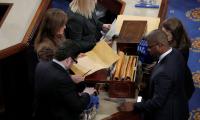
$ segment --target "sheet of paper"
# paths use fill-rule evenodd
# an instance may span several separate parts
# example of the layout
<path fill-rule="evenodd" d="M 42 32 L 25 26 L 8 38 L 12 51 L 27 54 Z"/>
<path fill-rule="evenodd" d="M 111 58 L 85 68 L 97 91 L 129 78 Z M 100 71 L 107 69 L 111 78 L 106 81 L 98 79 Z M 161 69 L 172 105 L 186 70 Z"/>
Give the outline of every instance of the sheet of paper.
<path fill-rule="evenodd" d="M 115 62 L 119 59 L 119 57 L 111 47 L 103 40 L 100 40 L 92 50 L 84 54 L 87 55 L 78 59 L 78 63 L 73 65 L 71 69 L 76 75 L 85 75 L 83 74 L 89 71 L 90 72 L 86 74 L 88 75 L 91 74 L 101 69 L 108 68 Z"/>
<path fill-rule="evenodd" d="M 108 40 L 111 40 L 114 35 L 118 35 L 116 32 L 116 19 L 112 22 L 110 30 L 105 34 L 105 38 Z"/>
<path fill-rule="evenodd" d="M 117 18 L 115 25 L 116 23 L 116 33 L 119 34 L 124 20 L 146 20 L 147 22 L 147 29 L 146 34 L 147 34 L 153 30 L 157 29 L 159 26 L 160 20 L 161 19 L 157 17 L 153 17 L 139 16 L 124 15 L 118 15 Z M 140 28 L 135 28 L 138 29 Z"/>

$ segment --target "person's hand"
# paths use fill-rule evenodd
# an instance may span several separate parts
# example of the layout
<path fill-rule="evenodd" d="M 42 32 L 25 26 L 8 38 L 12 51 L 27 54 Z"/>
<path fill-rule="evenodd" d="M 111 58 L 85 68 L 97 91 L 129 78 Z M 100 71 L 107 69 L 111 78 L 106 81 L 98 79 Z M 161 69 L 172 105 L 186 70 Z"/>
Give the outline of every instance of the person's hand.
<path fill-rule="evenodd" d="M 97 92 L 95 91 L 97 90 L 92 87 L 86 87 L 83 92 L 88 93 L 90 95 L 94 94 L 94 92 Z"/>
<path fill-rule="evenodd" d="M 146 68 L 148 69 L 152 69 L 151 70 L 155 67 L 156 63 L 155 60 L 153 63 L 149 64 L 147 64 Z"/>
<path fill-rule="evenodd" d="M 130 102 L 125 102 L 121 104 L 118 108 L 119 111 L 129 112 L 134 110 L 134 103 Z"/>
<path fill-rule="evenodd" d="M 85 77 L 84 77 L 80 75 L 71 75 L 71 77 L 74 83 L 78 84 L 79 83 L 82 81 L 84 81 Z"/>
<path fill-rule="evenodd" d="M 107 40 L 106 42 L 109 46 L 113 46 L 112 45 L 113 42 L 111 40 Z"/>
<path fill-rule="evenodd" d="M 111 28 L 111 24 L 103 24 L 102 29 L 104 29 L 102 30 L 106 32 Z"/>

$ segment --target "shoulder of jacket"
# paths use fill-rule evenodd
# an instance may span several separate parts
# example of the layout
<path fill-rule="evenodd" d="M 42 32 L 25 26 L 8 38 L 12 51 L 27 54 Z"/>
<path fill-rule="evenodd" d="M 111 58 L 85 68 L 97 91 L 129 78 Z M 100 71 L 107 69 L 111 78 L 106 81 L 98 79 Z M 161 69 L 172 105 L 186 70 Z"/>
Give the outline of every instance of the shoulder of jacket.
<path fill-rule="evenodd" d="M 83 23 L 86 18 L 83 16 L 77 13 L 75 13 L 70 10 L 67 11 L 69 21 L 76 21 L 82 23 Z"/>

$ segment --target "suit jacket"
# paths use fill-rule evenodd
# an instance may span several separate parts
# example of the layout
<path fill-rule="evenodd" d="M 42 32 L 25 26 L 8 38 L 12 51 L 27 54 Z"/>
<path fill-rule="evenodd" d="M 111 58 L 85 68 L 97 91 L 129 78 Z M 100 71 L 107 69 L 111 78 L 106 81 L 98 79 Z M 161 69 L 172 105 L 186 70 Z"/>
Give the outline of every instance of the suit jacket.
<path fill-rule="evenodd" d="M 98 20 L 97 19 L 95 13 L 92 15 L 92 19 L 88 19 L 85 17 L 77 13 L 72 12 L 70 9 L 67 12 L 68 18 L 67 29 L 66 27 L 65 34 L 67 38 L 69 38 L 68 37 L 73 40 L 81 47 L 84 52 L 86 52 L 90 50 L 95 46 L 96 42 L 100 40 L 101 36 L 100 30 L 101 32 L 102 28 L 103 23 L 102 23 Z"/>
<path fill-rule="evenodd" d="M 90 101 L 90 98 L 88 93 L 82 93 L 81 97 L 76 90 L 76 86 L 75 84 L 66 70 L 56 63 L 51 61 L 52 62 L 41 62 L 37 65 L 35 79 L 35 90 L 36 96 L 35 94 L 36 102 L 36 107 L 35 116 L 36 120 L 79 120 L 79 114 L 86 108 Z"/>
<path fill-rule="evenodd" d="M 145 112 L 144 113 L 145 119 L 152 120 L 188 120 L 189 114 L 188 105 L 188 101 L 187 96 L 185 90 L 185 83 L 186 81 L 184 75 L 186 71 L 186 65 L 183 57 L 181 53 L 177 50 L 173 49 L 171 53 L 170 53 L 162 60 L 155 67 L 153 71 L 150 79 L 149 98 L 149 99 L 140 103 L 136 103 L 135 106 L 135 111 Z"/>

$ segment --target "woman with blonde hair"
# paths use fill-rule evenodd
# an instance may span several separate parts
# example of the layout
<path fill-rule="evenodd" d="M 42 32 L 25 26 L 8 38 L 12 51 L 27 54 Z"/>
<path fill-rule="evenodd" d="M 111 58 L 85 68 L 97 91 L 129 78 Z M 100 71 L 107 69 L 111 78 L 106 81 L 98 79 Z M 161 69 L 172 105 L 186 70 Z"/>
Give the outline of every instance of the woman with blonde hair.
<path fill-rule="evenodd" d="M 34 44 L 35 50 L 38 56 L 39 60 L 46 61 L 52 60 L 53 57 L 55 53 L 55 51 L 58 45 L 61 41 L 65 40 L 64 31 L 64 30 L 66 27 L 67 20 L 67 16 L 65 12 L 61 10 L 56 8 L 52 8 L 47 11 L 41 23 L 38 34 L 37 33 L 36 39 Z"/>
<path fill-rule="evenodd" d="M 70 6 L 67 12 L 68 17 L 69 19 L 67 24 L 66 35 L 68 37 L 74 41 L 79 45 L 82 50 L 86 52 L 92 49 L 95 45 L 97 41 L 99 41 L 102 35 L 101 34 L 101 30 L 108 31 L 106 30 L 110 29 L 110 24 L 104 24 L 97 19 L 95 12 L 95 8 L 97 1 L 98 0 L 73 0 L 70 4 Z"/>

